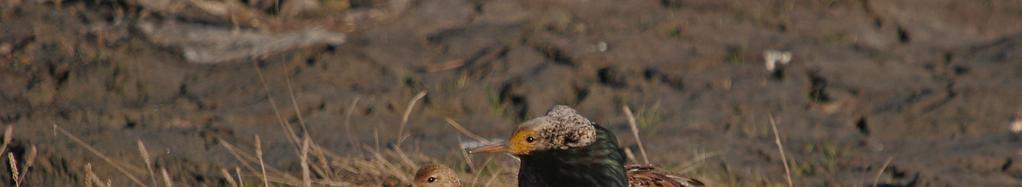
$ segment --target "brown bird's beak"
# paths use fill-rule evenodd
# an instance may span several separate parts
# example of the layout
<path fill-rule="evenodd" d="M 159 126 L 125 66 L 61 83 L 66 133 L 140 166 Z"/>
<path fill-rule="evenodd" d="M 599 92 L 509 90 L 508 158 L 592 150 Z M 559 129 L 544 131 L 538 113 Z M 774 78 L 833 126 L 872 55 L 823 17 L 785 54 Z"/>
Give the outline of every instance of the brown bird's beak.
<path fill-rule="evenodd" d="M 502 143 L 496 143 L 494 144 L 484 145 L 468 150 L 468 153 L 472 154 L 479 153 L 503 153 L 508 151 L 508 150 L 507 146 Z"/>

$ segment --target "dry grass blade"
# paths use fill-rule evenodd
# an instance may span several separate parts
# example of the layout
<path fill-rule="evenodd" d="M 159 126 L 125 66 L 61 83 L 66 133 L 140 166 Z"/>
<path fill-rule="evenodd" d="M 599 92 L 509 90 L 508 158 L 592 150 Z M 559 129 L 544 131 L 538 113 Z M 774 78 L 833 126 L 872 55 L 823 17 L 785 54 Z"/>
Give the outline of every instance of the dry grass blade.
<path fill-rule="evenodd" d="M 86 178 L 84 182 L 86 186 L 90 186 L 90 187 L 94 185 L 102 187 L 102 186 L 106 186 L 102 180 L 98 178 L 98 176 L 93 172 L 91 163 L 87 163 L 84 167 L 85 167 L 85 172 Z"/>
<path fill-rule="evenodd" d="M 789 166 L 785 153 L 782 142 L 779 135 L 774 117 L 771 114 L 769 117 L 769 121 L 771 125 L 775 138 L 775 142 L 778 148 L 786 174 L 786 178 L 787 184 L 790 187 L 794 186 L 793 185 L 793 181 L 791 176 L 791 172 Z"/>
<path fill-rule="evenodd" d="M 483 165 L 478 169 L 480 170 L 475 171 L 475 175 L 473 176 L 472 183 L 473 185 L 478 184 L 479 177 L 480 178 L 482 178 L 482 173 L 483 175 L 484 170 L 486 170 L 493 160 L 492 157 L 487 157 L 487 158 L 483 163 Z"/>
<path fill-rule="evenodd" d="M 349 138 L 349 145 L 353 148 L 360 144 L 352 134 L 351 125 L 351 116 L 355 108 L 359 102 L 361 98 L 356 96 L 346 112 L 345 116 L 345 132 L 347 135 L 348 140 Z"/>
<path fill-rule="evenodd" d="M 163 175 L 165 187 L 172 187 L 173 185 L 172 180 L 169 175 L 166 169 L 164 168 L 162 168 L 161 171 L 162 177 Z"/>
<path fill-rule="evenodd" d="M 466 149 L 464 149 L 459 146 L 458 147 L 459 153 L 461 154 L 464 160 L 470 171 L 476 171 L 472 160 L 471 157 Z M 462 140 L 460 136 L 457 137 L 458 141 L 458 142 L 462 142 Z"/>
<path fill-rule="evenodd" d="M 309 145 L 310 140 L 306 133 L 306 135 L 304 139 L 303 138 L 302 148 L 301 146 L 300 164 L 302 171 L 302 180 L 305 187 L 310 187 L 312 186 L 312 182 L 309 167 L 308 161 Z"/>
<path fill-rule="evenodd" d="M 877 187 L 879 182 L 879 179 L 885 171 L 888 166 L 893 159 L 893 157 L 889 157 L 884 163 L 882 166 L 880 171 L 878 172 L 873 181 L 873 187 Z"/>
<path fill-rule="evenodd" d="M 713 152 L 715 153 L 702 154 L 696 157 L 697 158 L 690 161 L 689 162 L 689 163 L 680 168 L 683 168 L 679 170 L 677 170 L 681 173 L 687 173 L 694 169 L 699 165 L 703 163 L 703 161 L 709 158 L 711 158 L 719 155 L 719 153 Z"/>
<path fill-rule="evenodd" d="M 264 75 L 263 75 L 262 71 L 259 67 L 258 63 L 253 63 L 255 69 L 260 79 L 261 84 L 267 96 L 267 100 L 269 101 L 280 126 L 285 130 L 287 136 L 289 141 L 296 147 L 300 147 L 299 140 L 294 130 L 288 125 L 286 120 L 282 116 L 274 99 L 273 98 Z M 295 151 L 298 152 L 297 148 Z"/>
<path fill-rule="evenodd" d="M 20 175 L 18 170 L 16 158 L 14 157 L 13 153 L 8 153 L 8 159 L 10 166 L 9 164 L 12 173 L 11 174 L 11 179 L 15 184 L 16 187 L 20 187 L 19 178 Z"/>
<path fill-rule="evenodd" d="M 627 106 L 623 106 L 623 109 L 628 119 L 628 122 L 637 144 L 639 148 L 640 152 L 643 157 L 644 161 L 644 163 L 648 165 L 649 164 L 649 160 L 643 144 L 639 135 L 639 131 L 637 127 L 636 121 L 632 113 L 631 109 Z"/>
<path fill-rule="evenodd" d="M 30 171 L 31 167 L 32 167 L 37 155 L 37 149 L 35 145 L 32 145 L 26 157 L 24 168 L 20 170 L 22 172 L 21 173 L 18 178 L 17 184 L 21 184 L 25 179 L 27 177 L 27 173 Z"/>
<path fill-rule="evenodd" d="M 132 173 L 138 173 L 142 172 L 141 169 L 135 168 L 128 166 L 123 166 L 117 163 L 112 159 L 103 154 L 90 145 L 89 145 L 80 139 L 53 123 L 54 128 L 59 132 L 64 135 L 90 152 L 96 155 L 106 162 L 112 166 L 131 180 L 131 181 L 140 186 L 146 186 L 143 182 L 133 175 Z"/>
<path fill-rule="evenodd" d="M 224 177 L 228 184 L 232 187 L 241 187 L 235 180 L 231 175 L 226 169 L 221 169 L 221 173 Z"/>
<path fill-rule="evenodd" d="M 368 147 L 363 147 L 371 153 L 376 163 L 380 169 L 389 172 L 391 176 L 398 178 L 402 182 L 407 183 L 411 183 L 411 178 L 407 172 L 402 170 L 399 166 L 396 166 L 388 161 L 383 155 L 379 152 L 374 151 Z"/>
<path fill-rule="evenodd" d="M 261 171 L 261 175 L 264 185 L 264 187 L 269 187 L 269 183 L 267 177 L 265 164 L 263 159 L 263 155 L 260 136 L 256 135 L 255 136 L 255 142 L 256 152 L 260 167 Z"/>
<path fill-rule="evenodd" d="M 450 118 L 445 118 L 445 120 L 449 125 L 463 134 L 478 141 L 485 143 L 489 143 L 490 141 L 474 133 L 473 133 L 465 128 L 457 122 Z"/>
<path fill-rule="evenodd" d="M 334 178 L 333 177 L 334 171 L 327 162 L 328 162 L 327 156 L 326 155 L 324 149 L 320 147 L 314 143 L 312 143 L 317 159 L 319 162 L 319 166 L 323 171 L 319 173 L 324 177 L 324 178 L 333 180 Z"/>
<path fill-rule="evenodd" d="M 301 114 L 301 111 L 297 103 L 297 101 L 290 78 L 287 78 L 286 84 L 288 88 L 290 99 L 293 107 L 295 111 L 295 114 L 299 122 L 299 124 L 304 135 L 308 136 L 308 129 L 307 129 L 305 121 Z"/>
<path fill-rule="evenodd" d="M 244 180 L 241 175 L 241 172 L 240 167 L 235 167 L 235 173 L 237 176 L 237 180 L 239 184 L 240 187 L 242 187 L 246 186 L 244 182 Z"/>
<path fill-rule="evenodd" d="M 5 152 L 6 152 L 7 147 L 11 141 L 13 137 L 12 135 L 13 130 L 13 126 L 7 126 L 5 129 L 3 136 L 3 142 L 1 146 L 0 144 L 0 154 L 2 154 Z"/>
<path fill-rule="evenodd" d="M 139 139 L 137 142 L 138 148 L 145 164 L 147 170 L 151 179 L 151 181 L 154 187 L 157 186 L 157 177 L 152 167 L 152 163 L 150 157 L 150 156 L 143 142 Z"/>
<path fill-rule="evenodd" d="M 400 147 L 401 144 L 405 138 L 404 137 L 404 130 L 410 116 L 410 114 L 420 99 L 421 99 L 426 96 L 427 93 L 425 91 L 421 91 L 415 96 L 413 98 L 409 103 L 402 117 L 402 120 L 397 133 L 398 133 L 396 138 L 397 140 L 396 147 Z"/>
<path fill-rule="evenodd" d="M 625 146 L 624 151 L 625 155 L 628 161 L 635 162 L 636 162 L 635 156 L 633 152 L 630 148 L 626 147 Z"/>

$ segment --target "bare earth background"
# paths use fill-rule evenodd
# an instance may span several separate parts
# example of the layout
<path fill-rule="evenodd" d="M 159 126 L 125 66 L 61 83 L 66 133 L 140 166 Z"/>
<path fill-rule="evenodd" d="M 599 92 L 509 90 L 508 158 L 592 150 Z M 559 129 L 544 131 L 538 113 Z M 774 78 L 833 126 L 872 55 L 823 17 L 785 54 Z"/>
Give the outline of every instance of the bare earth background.
<path fill-rule="evenodd" d="M 668 170 L 703 179 L 713 186 L 759 186 L 784 184 L 784 168 L 767 118 L 775 116 L 797 186 L 870 186 L 886 160 L 892 160 L 879 177 L 880 186 L 1022 186 L 1022 137 L 1008 130 L 1014 114 L 1022 111 L 1022 0 L 764 0 L 758 1 L 656 0 L 417 0 L 395 19 L 352 31 L 344 44 L 304 47 L 256 59 L 214 64 L 188 64 L 178 49 L 153 43 L 135 27 L 139 21 L 190 20 L 164 15 L 138 16 L 143 10 L 123 10 L 123 1 L 31 1 L 0 9 L 0 124 L 14 127 L 13 140 L 7 148 L 17 158 L 25 158 L 33 144 L 39 151 L 24 183 L 30 186 L 79 186 L 86 183 L 86 163 L 103 180 L 110 179 L 115 186 L 137 185 L 101 158 L 54 130 L 54 123 L 116 161 L 145 169 L 135 141 L 144 141 L 156 167 L 166 169 L 175 184 L 193 186 L 227 186 L 220 169 L 237 167 L 240 161 L 220 144 L 227 141 L 252 153 L 255 135 L 261 135 L 266 164 L 300 177 L 300 162 L 277 120 L 269 100 L 273 99 L 286 120 L 299 125 L 298 109 L 314 142 L 340 156 L 370 160 L 361 145 L 392 147 L 405 108 L 414 95 L 425 90 L 428 94 L 411 113 L 404 149 L 450 165 L 464 165 L 457 149 L 459 140 L 467 140 L 443 121 L 448 117 L 485 137 L 506 138 L 518 122 L 541 114 L 555 104 L 566 104 L 616 132 L 623 145 L 635 149 L 621 106 L 633 108 L 651 161 Z M 777 74 L 765 70 L 761 53 L 771 49 L 791 51 L 794 59 Z M 351 0 L 352 9 L 368 8 L 379 1 Z M 4 184 L 12 185 L 6 158 L 0 168 Z M 346 131 L 345 117 L 354 101 L 350 130 Z M 507 164 L 507 157 L 476 156 L 477 162 L 489 158 Z M 149 185 L 147 172 L 133 173 Z M 289 81 L 298 107 L 291 107 Z M 231 27 L 221 23 L 191 21 L 212 26 Z M 265 76 L 269 99 L 257 71 Z M 259 180 L 248 173 L 250 186 Z"/>

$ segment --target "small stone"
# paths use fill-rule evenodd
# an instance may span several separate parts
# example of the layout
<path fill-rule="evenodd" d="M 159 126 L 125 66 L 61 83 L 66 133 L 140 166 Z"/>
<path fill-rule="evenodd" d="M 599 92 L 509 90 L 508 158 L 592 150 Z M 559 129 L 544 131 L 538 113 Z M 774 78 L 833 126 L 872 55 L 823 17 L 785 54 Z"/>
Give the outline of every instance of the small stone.
<path fill-rule="evenodd" d="M 791 52 L 786 51 L 768 50 L 764 52 L 765 67 L 768 71 L 773 72 L 776 68 L 777 64 L 783 65 L 789 63 L 792 55 Z"/>
<path fill-rule="evenodd" d="M 0 43 L 0 55 L 6 55 L 10 54 L 13 50 L 13 45 L 12 45 L 9 43 Z"/>

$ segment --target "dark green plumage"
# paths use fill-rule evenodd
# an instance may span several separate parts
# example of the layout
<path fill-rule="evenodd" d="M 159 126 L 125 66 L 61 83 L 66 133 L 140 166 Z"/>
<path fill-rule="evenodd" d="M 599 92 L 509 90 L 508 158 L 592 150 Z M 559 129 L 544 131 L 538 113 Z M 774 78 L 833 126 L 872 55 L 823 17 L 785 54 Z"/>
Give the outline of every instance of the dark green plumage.
<path fill-rule="evenodd" d="M 626 159 L 622 149 L 617 144 L 616 136 L 608 130 L 595 124 L 597 139 L 590 145 L 583 147 L 564 150 L 554 149 L 540 151 L 527 155 L 521 156 L 521 166 L 518 177 L 520 187 L 551 186 L 574 186 L 597 187 L 624 187 L 628 184 L 624 166 Z"/>

